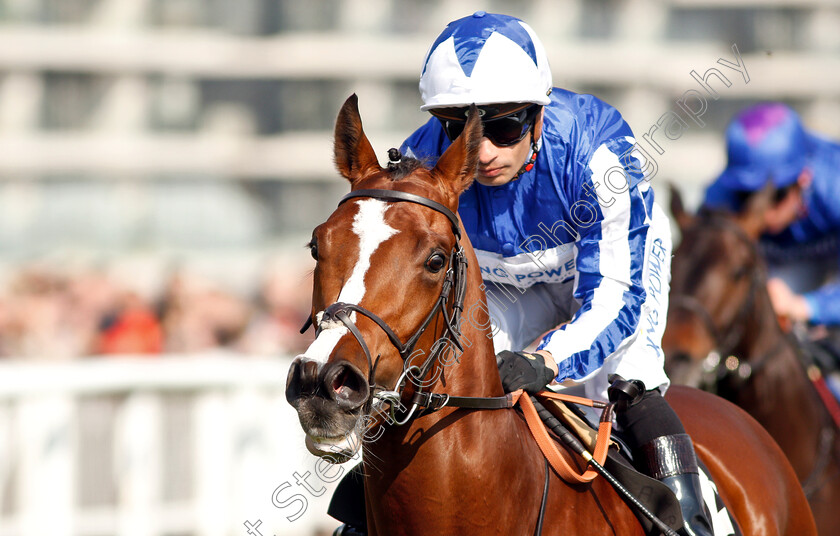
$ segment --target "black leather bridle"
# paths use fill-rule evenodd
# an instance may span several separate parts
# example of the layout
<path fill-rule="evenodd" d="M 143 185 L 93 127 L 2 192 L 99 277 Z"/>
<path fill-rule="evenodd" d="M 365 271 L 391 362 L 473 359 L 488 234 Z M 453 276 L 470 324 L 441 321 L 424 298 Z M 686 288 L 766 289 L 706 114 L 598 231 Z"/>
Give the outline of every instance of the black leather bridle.
<path fill-rule="evenodd" d="M 351 192 L 342 198 L 339 205 L 353 198 L 365 197 L 395 202 L 410 202 L 430 208 L 446 216 L 450 221 L 455 240 L 440 293 L 434 305 L 420 325 L 406 342 L 402 342 L 390 326 L 376 314 L 359 305 L 337 302 L 327 307 L 319 321 L 315 337 L 322 331 L 321 325 L 326 321 L 338 321 L 345 325 L 364 351 L 369 366 L 369 397 L 365 404 L 369 410 L 375 398 L 390 404 L 390 424 L 402 425 L 410 421 L 419 407 L 425 412 L 434 412 L 445 406 L 473 409 L 501 409 L 512 408 L 515 402 L 511 394 L 495 397 L 475 397 L 455 396 L 424 391 L 422 381 L 448 348 L 450 342 L 463 352 L 460 328 L 460 321 L 466 293 L 467 262 L 463 247 L 460 243 L 461 231 L 457 215 L 442 204 L 418 195 L 405 192 L 381 189 L 363 189 Z M 354 312 L 367 317 L 379 326 L 398 351 L 404 362 L 403 371 L 392 391 L 377 387 L 374 377 L 379 358 L 373 359 L 367 343 L 350 316 Z M 432 346 L 429 354 L 421 366 L 409 365 L 414 349 L 419 339 L 439 312 L 444 316 L 445 330 Z M 545 464 L 545 481 L 535 534 L 540 535 L 549 487 L 549 466 L 547 458 Z M 407 411 L 401 403 L 408 375 L 419 381 L 414 382 L 416 388 Z M 310 315 L 300 332 L 305 332 L 314 322 Z M 447 310 L 450 303 L 451 313 Z"/>
<path fill-rule="evenodd" d="M 410 202 L 430 208 L 444 215 L 449 219 L 456 242 L 450 254 L 449 263 L 439 295 L 434 305 L 418 328 L 406 341 L 402 342 L 391 327 L 375 313 L 359 305 L 340 302 L 334 303 L 326 308 L 316 327 L 316 337 L 321 333 L 323 324 L 330 321 L 340 321 L 355 338 L 365 353 L 369 369 L 368 377 L 370 393 L 367 404 L 372 404 L 374 398 L 391 403 L 391 422 L 400 425 L 406 423 L 420 406 L 433 412 L 447 405 L 477 409 L 498 409 L 512 406 L 511 397 L 458 397 L 423 391 L 423 385 L 419 384 L 452 345 L 462 352 L 460 325 L 466 291 L 466 276 L 468 264 L 460 241 L 461 231 L 457 215 L 442 204 L 418 195 L 399 191 L 380 189 L 362 189 L 351 192 L 342 198 L 339 205 L 351 199 L 363 197 L 395 202 Z M 397 350 L 405 363 L 404 370 L 393 390 L 386 390 L 376 385 L 375 374 L 380 355 L 374 359 L 363 336 L 351 318 L 351 313 L 358 313 L 372 320 L 386 335 Z M 420 366 L 410 364 L 417 342 L 439 312 L 443 314 L 445 327 L 444 331 Z M 404 415 L 398 416 L 395 411 L 400 407 L 407 375 L 415 379 L 416 390 L 410 403 L 411 407 Z M 310 315 L 300 332 L 304 332 L 314 323 Z"/>

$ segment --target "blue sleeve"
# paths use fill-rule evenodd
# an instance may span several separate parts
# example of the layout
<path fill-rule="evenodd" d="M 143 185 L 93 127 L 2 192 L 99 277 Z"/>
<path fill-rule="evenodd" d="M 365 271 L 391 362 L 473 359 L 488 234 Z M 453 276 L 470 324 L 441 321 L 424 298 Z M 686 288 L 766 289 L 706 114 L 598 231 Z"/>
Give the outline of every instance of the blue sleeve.
<path fill-rule="evenodd" d="M 820 230 L 840 235 L 840 184 L 840 144 L 821 139 L 814 138 L 814 143 L 818 149 L 810 164 L 812 172 L 812 185 L 805 193 L 806 203 L 808 210 L 816 212 L 815 218 L 820 220 Z"/>
<path fill-rule="evenodd" d="M 840 145 L 827 140 L 815 138 L 814 142 L 818 150 L 812 162 L 813 182 L 810 197 L 806 192 L 806 204 L 808 202 L 809 218 L 820 223 L 818 230 L 840 239 L 840 167 Z M 840 325 L 840 280 L 826 284 L 811 292 L 804 294 L 811 313 L 810 321 L 816 324 Z"/>
<path fill-rule="evenodd" d="M 840 325 L 840 281 L 827 284 L 816 290 L 805 294 L 804 297 L 811 311 L 811 316 L 810 321 L 815 324 L 836 325 Z"/>
<path fill-rule="evenodd" d="M 577 276 L 575 296 L 581 303 L 581 307 L 570 323 L 546 336 L 538 348 L 550 351 L 558 364 L 558 382 L 567 379 L 583 381 L 598 371 L 607 359 L 615 354 L 624 341 L 634 336 L 638 331 L 646 294 L 643 283 L 643 267 L 653 202 L 653 191 L 642 175 L 639 160 L 628 156 L 635 142 L 628 126 L 621 120 L 625 128 L 598 145 L 573 178 L 571 195 L 577 192 L 573 218 L 577 220 L 579 233 L 576 243 L 576 262 Z"/>
<path fill-rule="evenodd" d="M 450 142 L 444 133 L 439 121 L 433 117 L 420 127 L 405 140 L 400 148 L 401 154 L 418 159 L 428 166 L 434 166 L 440 156 L 450 144 Z"/>

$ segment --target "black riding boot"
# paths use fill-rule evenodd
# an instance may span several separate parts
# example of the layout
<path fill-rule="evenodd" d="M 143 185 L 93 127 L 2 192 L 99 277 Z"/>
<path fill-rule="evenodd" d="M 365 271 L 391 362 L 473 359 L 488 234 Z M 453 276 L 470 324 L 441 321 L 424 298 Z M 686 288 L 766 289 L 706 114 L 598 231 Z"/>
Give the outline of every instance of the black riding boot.
<path fill-rule="evenodd" d="M 637 380 L 626 381 L 619 377 L 612 377 L 609 392 L 610 400 L 616 403 L 616 419 L 619 426 L 624 430 L 627 441 L 633 453 L 634 463 L 639 470 L 667 485 L 675 494 L 679 502 L 685 527 L 679 532 L 684 536 L 713 536 L 711 518 L 703 500 L 700 484 L 698 464 L 692 443 L 679 418 L 657 389 L 646 391 L 643 383 Z"/>
<path fill-rule="evenodd" d="M 335 491 L 327 512 L 331 516 L 343 523 L 334 531 L 332 536 L 367 536 L 367 529 L 365 507 L 364 482 L 362 470 L 362 464 L 358 464 L 350 470 L 340 482 Z"/>
<path fill-rule="evenodd" d="M 685 526 L 679 533 L 685 536 L 713 536 L 711 517 L 703 499 L 700 482 L 698 464 L 690 437 L 686 433 L 659 437 L 636 449 L 637 464 L 646 468 L 647 474 L 667 485 L 675 494 L 679 502 Z"/>

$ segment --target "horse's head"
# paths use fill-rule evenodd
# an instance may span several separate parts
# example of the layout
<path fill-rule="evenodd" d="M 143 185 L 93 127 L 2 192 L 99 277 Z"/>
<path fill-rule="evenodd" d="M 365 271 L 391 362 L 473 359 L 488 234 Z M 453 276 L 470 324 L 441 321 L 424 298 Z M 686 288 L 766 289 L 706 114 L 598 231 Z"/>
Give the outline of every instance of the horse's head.
<path fill-rule="evenodd" d="M 440 341 L 457 344 L 457 314 L 452 305 L 463 299 L 465 266 L 459 238 L 460 228 L 456 214 L 459 195 L 473 182 L 482 132 L 478 113 L 471 114 L 465 130 L 430 170 L 412 158 L 404 158 L 382 169 L 363 130 L 355 94 L 344 103 L 336 122 L 334 154 L 338 171 L 351 182 L 351 190 L 331 216 L 314 230 L 309 247 L 316 261 L 311 318 L 317 337 L 308 349 L 294 360 L 287 379 L 286 399 L 297 411 L 311 452 L 340 459 L 353 454 L 360 445 L 359 432 L 371 408 L 374 394 L 397 389 L 408 361 L 419 366 L 412 371 L 422 378 L 427 358 L 439 352 Z"/>
<path fill-rule="evenodd" d="M 675 383 L 699 386 L 706 381 L 710 372 L 720 366 L 729 367 L 738 366 L 737 362 L 721 363 L 741 342 L 746 326 L 755 311 L 755 301 L 763 294 L 766 277 L 764 266 L 757 251 L 756 242 L 764 227 L 764 212 L 772 202 L 775 191 L 770 187 L 751 197 L 740 214 L 703 210 L 694 216 L 684 210 L 679 192 L 672 188 L 671 211 L 683 235 L 673 260 L 669 310 L 666 331 L 663 337 L 663 349 L 666 355 L 666 372 Z"/>

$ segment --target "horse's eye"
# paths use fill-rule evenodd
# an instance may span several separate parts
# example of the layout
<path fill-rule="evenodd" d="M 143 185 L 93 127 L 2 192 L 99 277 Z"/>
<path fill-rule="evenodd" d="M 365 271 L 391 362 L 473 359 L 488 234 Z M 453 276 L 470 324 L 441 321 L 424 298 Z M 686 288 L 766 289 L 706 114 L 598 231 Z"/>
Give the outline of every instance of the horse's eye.
<path fill-rule="evenodd" d="M 310 253 L 313 259 L 317 261 L 318 259 L 318 252 L 317 243 L 314 237 L 313 237 L 309 243 L 305 246 L 310 249 Z"/>
<path fill-rule="evenodd" d="M 438 272 L 445 267 L 446 263 L 446 258 L 444 254 L 437 252 L 431 255 L 426 262 L 426 267 L 430 272 L 434 273 Z"/>
<path fill-rule="evenodd" d="M 738 280 L 744 277 L 748 272 L 749 271 L 747 266 L 741 266 L 735 270 L 733 274 L 733 279 Z"/>

